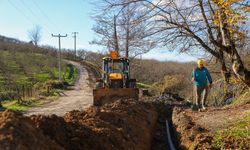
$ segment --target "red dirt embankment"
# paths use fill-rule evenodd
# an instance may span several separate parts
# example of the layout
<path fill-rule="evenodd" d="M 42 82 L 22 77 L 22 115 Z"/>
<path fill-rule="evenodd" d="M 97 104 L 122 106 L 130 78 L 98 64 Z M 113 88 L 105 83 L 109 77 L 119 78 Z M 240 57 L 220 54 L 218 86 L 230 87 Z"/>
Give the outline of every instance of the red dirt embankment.
<path fill-rule="evenodd" d="M 25 117 L 18 113 L 7 110 L 7 111 L 0 113 L 0 149 L 32 149 L 36 148 L 47 149 L 89 149 L 93 150 L 106 149 L 136 149 L 145 150 L 150 149 L 157 118 L 157 114 L 154 107 L 150 104 L 132 100 L 119 100 L 117 102 L 100 107 L 91 107 L 85 111 L 72 111 L 64 115 L 64 117 L 59 117 L 55 115 L 48 116 L 36 115 L 29 117 Z"/>
<path fill-rule="evenodd" d="M 23 117 L 21 113 L 14 112 L 9 110 L 0 113 L 0 149 L 5 150 L 10 150 L 15 149 L 19 150 L 32 149 L 45 149 L 43 150 L 50 149 L 57 150 L 62 149 L 60 146 L 50 139 L 45 135 L 43 133 L 40 129 L 37 129 L 30 119 L 26 117 Z"/>
<path fill-rule="evenodd" d="M 212 139 L 213 138 L 204 135 L 207 131 L 207 130 L 198 125 L 197 125 L 193 122 L 191 117 L 187 115 L 183 108 L 175 107 L 173 111 L 172 119 L 175 130 L 177 135 L 177 139 L 179 140 L 179 149 L 201 149 L 199 150 L 208 149 L 212 149 L 211 145 Z"/>
<path fill-rule="evenodd" d="M 209 107 L 206 111 L 202 112 L 194 112 L 189 108 L 182 108 L 178 107 L 174 108 L 172 118 L 173 124 L 176 130 L 178 137 L 180 148 L 185 149 L 220 149 L 213 144 L 213 139 L 216 132 L 225 129 L 227 129 L 245 116 L 248 116 L 250 113 L 250 104 L 244 104 L 246 105 L 232 106 L 226 106 L 219 108 L 213 107 Z M 237 144 L 232 144 L 232 141 L 237 140 L 237 137 L 233 137 L 227 136 L 229 137 L 222 140 L 226 143 L 222 149 L 240 149 Z M 244 145 L 242 149 L 248 149 L 249 145 Z M 243 137 L 242 143 L 248 139 Z M 243 127 L 247 128 L 247 126 L 243 124 Z M 240 131 L 243 132 L 245 131 Z"/>

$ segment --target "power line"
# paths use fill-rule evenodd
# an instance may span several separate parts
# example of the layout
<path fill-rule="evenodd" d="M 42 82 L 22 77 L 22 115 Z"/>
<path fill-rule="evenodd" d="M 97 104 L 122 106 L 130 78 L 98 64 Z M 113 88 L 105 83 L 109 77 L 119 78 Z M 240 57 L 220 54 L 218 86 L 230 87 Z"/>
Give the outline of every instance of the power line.
<path fill-rule="evenodd" d="M 22 0 L 21 1 L 22 5 L 26 8 L 27 8 L 27 9 L 36 19 L 40 17 L 36 16 L 32 9 Z"/>
<path fill-rule="evenodd" d="M 33 25 L 34 25 L 34 21 L 35 23 L 36 21 L 32 19 L 27 15 L 23 12 L 23 10 L 18 7 L 10 0 L 8 0 L 9 4 L 19 12 L 27 21 Z M 46 31 L 46 28 L 45 29 Z"/>
<path fill-rule="evenodd" d="M 59 61 L 59 81 L 61 81 L 61 37 L 67 37 L 67 34 L 65 35 L 58 34 L 58 35 L 51 34 L 53 38 L 54 37 L 58 37 L 59 41 L 59 51 L 58 55 Z"/>
<path fill-rule="evenodd" d="M 60 28 L 58 28 L 58 27 L 48 16 L 47 14 L 46 16 L 46 14 L 39 5 L 36 1 L 32 0 L 31 0 L 32 2 L 38 9 L 43 16 L 48 22 L 49 24 L 50 22 L 50 24 L 54 29 L 59 29 L 59 31 L 61 31 Z"/>
<path fill-rule="evenodd" d="M 36 15 L 36 14 L 28 5 L 24 0 L 21 0 L 22 5 L 26 8 L 27 8 L 27 9 L 30 13 L 31 14 L 33 15 L 33 17 L 37 18 L 35 19 L 41 21 L 39 20 L 39 16 Z M 47 30 L 48 32 L 50 28 L 46 23 L 44 24 L 45 26 L 48 30 Z"/>
<path fill-rule="evenodd" d="M 75 56 L 75 62 L 76 60 L 77 53 L 76 48 L 76 37 L 78 33 L 79 32 L 72 32 L 74 40 L 74 44 Z"/>
<path fill-rule="evenodd" d="M 22 10 L 18 8 L 15 4 L 10 1 L 12 0 L 8 0 L 9 4 L 10 4 L 18 11 L 22 14 L 24 18 L 28 20 L 29 22 L 33 24 L 33 20 L 32 22 L 31 20 L 25 13 L 24 14 Z"/>

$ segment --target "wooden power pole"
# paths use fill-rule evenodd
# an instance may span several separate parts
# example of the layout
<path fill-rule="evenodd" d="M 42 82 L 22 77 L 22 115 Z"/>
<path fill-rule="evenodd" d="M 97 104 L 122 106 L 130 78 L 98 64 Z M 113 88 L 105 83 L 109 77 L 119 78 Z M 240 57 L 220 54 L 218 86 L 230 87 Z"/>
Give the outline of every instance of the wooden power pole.
<path fill-rule="evenodd" d="M 76 60 L 77 53 L 76 48 L 76 37 L 78 33 L 79 32 L 72 32 L 74 40 L 74 44 L 75 56 L 75 62 Z"/>
<path fill-rule="evenodd" d="M 56 35 L 52 34 L 52 37 L 58 37 L 59 41 L 59 47 L 58 60 L 59 64 L 58 62 L 59 66 L 59 81 L 61 81 L 61 37 L 67 37 L 67 33 L 66 35 L 62 35 L 60 34 Z"/>

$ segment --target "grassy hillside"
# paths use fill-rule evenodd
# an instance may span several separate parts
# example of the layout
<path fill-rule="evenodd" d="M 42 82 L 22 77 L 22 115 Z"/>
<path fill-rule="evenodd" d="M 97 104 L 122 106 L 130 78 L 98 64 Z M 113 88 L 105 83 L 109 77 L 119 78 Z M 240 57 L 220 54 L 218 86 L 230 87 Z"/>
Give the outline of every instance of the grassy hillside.
<path fill-rule="evenodd" d="M 47 81 L 56 81 L 59 75 L 58 70 L 58 62 L 57 58 L 47 55 L 40 54 L 36 53 L 21 52 L 9 51 L 0 50 L 0 98 L 3 100 L 8 98 L 9 93 L 13 92 L 13 90 L 24 86 L 27 87 L 37 87 L 42 86 L 43 83 Z M 71 84 L 73 83 L 77 73 L 77 69 L 72 65 L 62 62 L 62 75 L 65 80 Z"/>
<path fill-rule="evenodd" d="M 30 85 L 39 82 L 45 81 L 49 79 L 54 79 L 58 76 L 57 67 L 56 69 L 57 62 L 54 58 L 46 56 L 40 54 L 22 53 L 15 52 L 1 51 L 0 54 L 0 84 L 1 88 L 6 88 L 10 86 L 23 85 Z"/>

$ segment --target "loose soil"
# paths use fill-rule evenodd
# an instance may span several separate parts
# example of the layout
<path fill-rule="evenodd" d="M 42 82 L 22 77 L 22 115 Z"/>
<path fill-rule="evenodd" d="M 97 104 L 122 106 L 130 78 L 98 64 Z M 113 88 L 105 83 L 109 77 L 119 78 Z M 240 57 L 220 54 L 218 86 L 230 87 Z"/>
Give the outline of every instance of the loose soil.
<path fill-rule="evenodd" d="M 64 149 L 59 145 L 55 143 L 55 142 L 45 135 L 43 133 L 40 129 L 36 128 L 34 123 L 28 117 L 24 117 L 22 114 L 8 110 L 5 111 L 0 113 L 0 149 L 5 150 L 24 150 L 33 149 L 46 150 L 50 149 L 57 150 Z"/>
<path fill-rule="evenodd" d="M 136 150 L 146 150 L 151 149 L 152 139 L 157 119 L 157 113 L 153 105 L 145 102 L 136 101 L 131 99 L 126 100 L 119 100 L 111 104 L 108 104 L 101 107 L 92 107 L 88 108 L 84 111 L 75 110 L 67 113 L 62 117 L 54 115 L 45 116 L 41 115 L 33 115 L 29 117 L 26 117 L 19 113 L 8 110 L 0 113 L 0 149 L 38 149 L 36 148 L 45 149 L 89 149 L 93 150 L 106 149 L 119 149 L 123 150 L 127 149 Z"/>
<path fill-rule="evenodd" d="M 172 118 L 174 126 L 176 131 L 176 135 L 178 135 L 177 139 L 179 140 L 180 149 L 216 149 L 212 145 L 212 141 L 213 137 L 212 136 L 215 132 L 220 130 L 225 129 L 230 126 L 235 122 L 244 117 L 250 114 L 250 104 L 244 104 L 246 105 L 232 106 L 227 106 L 219 108 L 211 107 L 207 110 L 203 112 L 194 112 L 189 108 L 185 108 L 176 107 L 173 112 Z"/>
<path fill-rule="evenodd" d="M 203 127 L 207 130 L 211 132 L 214 132 L 218 130 L 227 128 L 229 126 L 236 121 L 246 116 L 246 115 L 250 115 L 250 104 L 244 104 L 246 105 L 232 106 L 227 106 L 219 108 L 213 107 L 207 109 L 209 110 L 202 112 L 194 112 L 190 110 L 192 109 L 186 109 L 185 111 L 187 115 L 191 117 L 193 122 L 198 125 Z"/>

